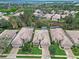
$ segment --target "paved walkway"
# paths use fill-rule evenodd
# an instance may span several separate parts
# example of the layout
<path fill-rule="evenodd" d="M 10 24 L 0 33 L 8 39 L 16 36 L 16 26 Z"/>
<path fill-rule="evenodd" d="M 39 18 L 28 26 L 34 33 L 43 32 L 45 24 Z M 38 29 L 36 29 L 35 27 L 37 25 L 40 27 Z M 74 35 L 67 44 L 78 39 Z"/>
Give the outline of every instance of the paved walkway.
<path fill-rule="evenodd" d="M 20 48 L 13 48 L 10 53 L 7 57 L 8 58 L 16 58 L 17 53 L 19 49 Z"/>
<path fill-rule="evenodd" d="M 65 53 L 66 51 L 67 59 L 76 59 L 71 49 L 64 49 Z"/>

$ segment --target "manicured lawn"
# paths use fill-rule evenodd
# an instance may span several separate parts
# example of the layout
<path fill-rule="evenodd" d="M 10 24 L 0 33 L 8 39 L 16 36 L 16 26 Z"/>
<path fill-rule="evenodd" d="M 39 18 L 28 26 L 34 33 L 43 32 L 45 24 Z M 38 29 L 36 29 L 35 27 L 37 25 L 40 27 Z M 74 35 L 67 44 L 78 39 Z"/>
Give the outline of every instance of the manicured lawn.
<path fill-rule="evenodd" d="M 18 58 L 41 58 L 41 56 L 15 56 Z"/>
<path fill-rule="evenodd" d="M 66 55 L 64 51 L 65 50 L 60 49 L 58 44 L 56 43 L 55 43 L 51 45 L 49 49 L 51 54 L 56 55 Z"/>
<path fill-rule="evenodd" d="M 42 54 L 42 50 L 41 50 L 37 47 L 33 47 L 31 54 Z"/>
<path fill-rule="evenodd" d="M 54 57 L 52 58 L 50 59 L 66 59 L 68 58 L 60 57 Z"/>
<path fill-rule="evenodd" d="M 27 51 L 23 51 L 20 49 L 18 53 L 19 54 L 42 54 L 42 52 L 37 46 L 33 46 L 31 52 L 26 50 Z"/>
<path fill-rule="evenodd" d="M 18 58 L 41 58 L 41 56 L 15 56 Z M 53 57 L 50 59 L 67 59 L 63 57 L 61 57 L 63 58 L 59 57 Z"/>
<path fill-rule="evenodd" d="M 79 47 L 73 47 L 72 50 L 74 54 L 74 55 L 79 56 Z"/>

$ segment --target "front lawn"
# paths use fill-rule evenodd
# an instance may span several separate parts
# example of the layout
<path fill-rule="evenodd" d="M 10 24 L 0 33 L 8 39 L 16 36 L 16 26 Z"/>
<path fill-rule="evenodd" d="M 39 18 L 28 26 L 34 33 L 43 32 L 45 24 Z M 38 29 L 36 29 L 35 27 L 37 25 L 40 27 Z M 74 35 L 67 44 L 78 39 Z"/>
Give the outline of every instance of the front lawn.
<path fill-rule="evenodd" d="M 55 43 L 53 43 L 50 47 L 49 49 L 51 54 L 56 55 L 66 55 L 64 49 L 63 51 L 60 47 L 59 49 L 59 44 Z"/>
<path fill-rule="evenodd" d="M 41 56 L 15 56 L 18 58 L 41 58 Z"/>
<path fill-rule="evenodd" d="M 41 56 L 15 56 L 18 58 L 41 58 Z M 50 59 L 66 59 L 68 58 L 62 57 L 53 57 Z"/>
<path fill-rule="evenodd" d="M 18 52 L 18 54 L 42 54 L 42 51 L 37 47 L 33 47 L 31 51 L 27 51 L 26 49 L 26 51 L 22 51 L 22 50 L 21 48 Z"/>
<path fill-rule="evenodd" d="M 18 52 L 18 54 L 35 54 L 39 55 L 42 54 L 42 50 L 40 50 L 38 46 L 35 46 L 31 44 L 26 43 L 28 44 L 25 44 L 25 46 L 21 48 Z"/>
<path fill-rule="evenodd" d="M 68 59 L 64 57 L 52 57 L 54 58 L 50 58 L 53 59 Z"/>
<path fill-rule="evenodd" d="M 37 47 L 36 46 L 32 48 L 32 50 L 31 54 L 42 54 L 42 50 L 41 50 Z"/>

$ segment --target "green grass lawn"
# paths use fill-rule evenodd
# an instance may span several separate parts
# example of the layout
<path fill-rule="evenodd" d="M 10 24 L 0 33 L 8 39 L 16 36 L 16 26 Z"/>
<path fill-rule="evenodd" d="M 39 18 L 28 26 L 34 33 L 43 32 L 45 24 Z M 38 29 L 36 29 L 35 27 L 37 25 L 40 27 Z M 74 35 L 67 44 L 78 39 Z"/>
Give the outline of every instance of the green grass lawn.
<path fill-rule="evenodd" d="M 41 58 L 41 56 L 15 56 L 18 58 Z M 67 59 L 64 57 L 53 57 L 50 59 Z"/>
<path fill-rule="evenodd" d="M 41 50 L 37 47 L 33 47 L 31 54 L 42 54 L 42 50 Z"/>
<path fill-rule="evenodd" d="M 21 48 L 18 52 L 18 54 L 38 54 L 36 55 L 40 54 L 38 55 L 42 54 L 42 52 L 37 46 L 33 46 L 31 52 L 26 50 L 27 51 L 22 51 L 22 50 Z"/>
<path fill-rule="evenodd" d="M 72 50 L 74 54 L 74 55 L 79 56 L 79 47 L 73 47 Z"/>
<path fill-rule="evenodd" d="M 64 50 L 60 49 L 58 44 L 56 43 L 55 43 L 51 45 L 49 49 L 51 54 L 56 55 L 66 55 Z"/>
<path fill-rule="evenodd" d="M 18 58 L 41 58 L 41 56 L 15 56 Z"/>
<path fill-rule="evenodd" d="M 66 59 L 68 58 L 62 57 L 53 57 L 50 59 Z"/>

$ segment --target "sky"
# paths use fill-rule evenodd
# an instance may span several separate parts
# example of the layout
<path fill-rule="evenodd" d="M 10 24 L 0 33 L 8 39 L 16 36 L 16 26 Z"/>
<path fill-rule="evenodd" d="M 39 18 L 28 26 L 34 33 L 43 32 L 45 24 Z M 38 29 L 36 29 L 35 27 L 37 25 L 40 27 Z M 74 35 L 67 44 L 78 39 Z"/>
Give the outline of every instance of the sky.
<path fill-rule="evenodd" d="M 23 1 L 73 1 L 71 0 L 22 0 Z M 0 0 L 1 1 L 17 1 L 15 0 Z M 77 1 L 79 0 L 74 0 Z M 19 0 L 17 0 L 19 1 L 21 1 Z"/>
<path fill-rule="evenodd" d="M 67 1 L 65 0 L 37 0 L 40 1 Z M 36 0 L 29 0 L 32 1 L 38 1 Z M 68 1 L 70 0 L 66 0 Z"/>
<path fill-rule="evenodd" d="M 9 2 L 7 1 L 16 2 L 20 2 L 31 1 L 78 1 L 79 3 L 79 0 L 0 0 L 0 2 Z"/>
<path fill-rule="evenodd" d="M 79 0 L 21 0 L 24 1 L 79 1 Z M 0 0 L 1 1 L 21 1 L 19 0 Z"/>

